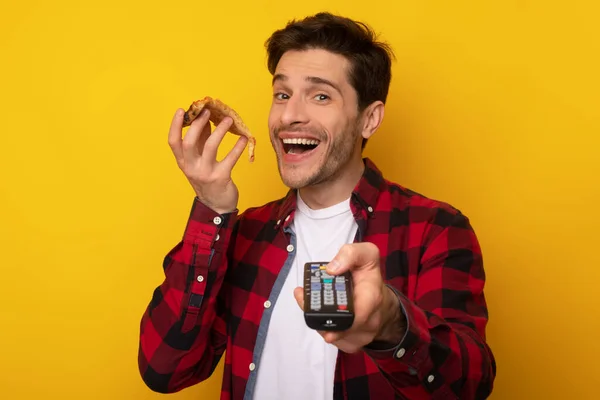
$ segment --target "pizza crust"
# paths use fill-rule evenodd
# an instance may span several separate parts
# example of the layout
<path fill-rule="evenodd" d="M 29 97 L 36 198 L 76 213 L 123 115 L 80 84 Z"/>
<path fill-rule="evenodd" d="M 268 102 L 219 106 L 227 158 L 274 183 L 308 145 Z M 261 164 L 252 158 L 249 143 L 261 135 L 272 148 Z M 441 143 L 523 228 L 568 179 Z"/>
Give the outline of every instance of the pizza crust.
<path fill-rule="evenodd" d="M 237 112 L 218 99 L 214 99 L 209 96 L 207 96 L 202 99 L 196 101 L 192 103 L 184 115 L 183 127 L 191 125 L 192 121 L 197 118 L 202 110 L 206 107 L 210 112 L 209 120 L 216 126 L 226 117 L 232 117 L 233 123 L 229 129 L 229 132 L 237 135 L 246 137 L 248 141 L 249 162 L 254 162 L 254 151 L 256 140 L 252 135 L 249 129 L 245 124 Z"/>

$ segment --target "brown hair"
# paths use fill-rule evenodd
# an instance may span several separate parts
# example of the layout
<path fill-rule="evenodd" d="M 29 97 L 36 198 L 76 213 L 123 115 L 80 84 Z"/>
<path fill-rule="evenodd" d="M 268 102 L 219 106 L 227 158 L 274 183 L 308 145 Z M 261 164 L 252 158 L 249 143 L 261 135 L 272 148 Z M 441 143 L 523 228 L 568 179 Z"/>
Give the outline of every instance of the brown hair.
<path fill-rule="evenodd" d="M 292 50 L 323 49 L 343 56 L 350 62 L 349 81 L 356 91 L 358 100 L 358 111 L 361 112 L 374 101 L 386 102 L 391 78 L 391 61 L 394 56 L 391 48 L 388 44 L 378 41 L 376 35 L 367 24 L 347 18 L 323 12 L 298 21 L 294 20 L 288 22 L 285 28 L 275 31 L 265 43 L 268 55 L 268 69 L 273 75 L 279 61 L 285 52 Z M 363 148 L 367 141 L 363 139 Z"/>

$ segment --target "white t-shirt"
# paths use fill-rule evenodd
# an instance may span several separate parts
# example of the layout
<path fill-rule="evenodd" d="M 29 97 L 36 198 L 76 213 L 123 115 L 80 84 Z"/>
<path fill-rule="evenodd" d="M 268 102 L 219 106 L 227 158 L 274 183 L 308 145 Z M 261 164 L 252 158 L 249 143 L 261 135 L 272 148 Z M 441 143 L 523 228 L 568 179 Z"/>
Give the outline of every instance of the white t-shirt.
<path fill-rule="evenodd" d="M 293 292 L 296 287 L 303 286 L 303 267 L 306 262 L 330 261 L 344 244 L 353 242 L 357 227 L 350 208 L 349 199 L 325 209 L 311 210 L 298 195 L 298 203 L 292 227 L 296 235 L 296 258 L 286 279 L 281 292 L 275 304 L 268 329 L 267 337 L 257 372 L 257 380 L 254 392 L 254 399 L 259 400 L 329 400 L 333 398 L 333 387 L 337 353 L 337 347 L 327 344 L 319 334 L 306 326 L 303 314 L 294 297 Z"/>

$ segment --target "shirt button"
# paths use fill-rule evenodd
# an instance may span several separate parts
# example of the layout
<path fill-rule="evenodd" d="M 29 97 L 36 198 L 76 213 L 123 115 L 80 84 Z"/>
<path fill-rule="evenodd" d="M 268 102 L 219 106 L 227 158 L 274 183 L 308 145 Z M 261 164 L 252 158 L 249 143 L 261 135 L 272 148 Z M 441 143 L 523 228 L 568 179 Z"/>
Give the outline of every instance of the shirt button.
<path fill-rule="evenodd" d="M 220 238 L 220 236 L 221 235 L 217 234 L 215 240 L 216 241 L 218 241 Z"/>
<path fill-rule="evenodd" d="M 252 371 L 254 371 L 256 366 L 254 365 L 256 364 L 252 363 L 249 365 L 249 370 Z"/>
<path fill-rule="evenodd" d="M 218 225 L 221 224 L 222 220 L 220 216 L 219 218 L 218 216 L 213 219 L 214 224 Z"/>
<path fill-rule="evenodd" d="M 266 308 L 270 308 L 271 306 L 271 302 L 267 300 L 267 301 L 264 302 L 264 307 Z"/>
<path fill-rule="evenodd" d="M 202 275 L 200 275 L 197 277 L 197 281 L 199 282 L 203 282 L 204 278 Z"/>
<path fill-rule="evenodd" d="M 397 351 L 396 356 L 398 358 L 402 358 L 405 354 L 405 350 L 406 349 L 402 348 Z"/>
<path fill-rule="evenodd" d="M 373 212 L 373 208 L 370 206 L 366 209 L 371 213 Z"/>
<path fill-rule="evenodd" d="M 287 246 L 287 250 L 288 252 L 292 252 L 294 250 L 294 246 L 290 244 L 290 245 Z"/>
<path fill-rule="evenodd" d="M 279 225 L 281 222 L 281 220 L 278 220 L 276 225 Z"/>
<path fill-rule="evenodd" d="M 285 219 L 286 222 L 289 220 L 290 216 L 289 214 Z"/>
<path fill-rule="evenodd" d="M 433 382 L 435 378 L 434 377 L 433 375 L 429 375 L 427 379 L 427 380 L 429 383 Z"/>

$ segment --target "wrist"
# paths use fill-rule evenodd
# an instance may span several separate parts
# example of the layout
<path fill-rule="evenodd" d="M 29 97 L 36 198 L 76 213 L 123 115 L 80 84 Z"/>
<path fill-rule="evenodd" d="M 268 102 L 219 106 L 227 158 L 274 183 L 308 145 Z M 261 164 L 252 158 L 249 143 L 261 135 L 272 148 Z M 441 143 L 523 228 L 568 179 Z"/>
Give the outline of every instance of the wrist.
<path fill-rule="evenodd" d="M 207 207 L 214 212 L 220 215 L 224 215 L 227 214 L 232 213 L 237 210 L 237 206 L 230 207 L 226 207 L 226 208 L 215 205 L 208 201 L 201 198 L 200 196 L 196 195 L 196 199 Z"/>
<path fill-rule="evenodd" d="M 388 287 L 384 285 L 384 303 L 382 308 L 383 314 L 381 327 L 373 341 L 393 344 L 395 345 L 401 341 L 405 333 L 407 323 L 406 322 L 406 318 L 401 309 L 400 301 L 394 292 Z"/>

